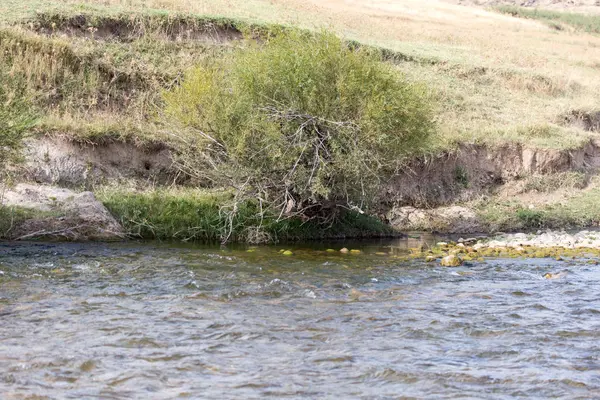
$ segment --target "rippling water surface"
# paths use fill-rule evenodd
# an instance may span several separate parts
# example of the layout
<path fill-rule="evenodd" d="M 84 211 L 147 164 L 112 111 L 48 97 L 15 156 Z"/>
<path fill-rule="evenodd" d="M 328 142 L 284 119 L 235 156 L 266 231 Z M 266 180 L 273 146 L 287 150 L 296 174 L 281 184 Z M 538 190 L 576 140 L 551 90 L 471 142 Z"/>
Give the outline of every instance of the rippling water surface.
<path fill-rule="evenodd" d="M 456 268 L 445 268 L 419 261 L 406 262 L 394 257 L 406 243 L 363 245 L 361 254 L 345 255 L 295 247 L 293 257 L 279 254 L 280 248 L 232 249 L 186 247 L 150 244 L 2 244 L 0 248 L 0 399 L 131 399 L 207 398 L 212 399 L 303 398 L 367 399 L 406 398 L 600 398 L 600 268 L 582 261 L 528 260 L 490 260 Z M 542 278 L 545 272 L 562 272 L 567 275 L 553 281 Z"/>

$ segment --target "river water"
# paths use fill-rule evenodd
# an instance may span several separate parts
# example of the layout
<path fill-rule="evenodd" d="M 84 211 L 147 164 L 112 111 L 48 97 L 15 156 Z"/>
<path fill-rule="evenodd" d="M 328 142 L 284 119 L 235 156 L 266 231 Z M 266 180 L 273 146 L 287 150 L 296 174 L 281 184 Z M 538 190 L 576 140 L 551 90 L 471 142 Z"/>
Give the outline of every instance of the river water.
<path fill-rule="evenodd" d="M 516 398 L 600 398 L 600 267 L 581 261 L 498 259 L 452 268 L 397 257 L 415 243 L 396 242 L 354 245 L 362 254 L 327 253 L 324 246 L 292 246 L 293 256 L 282 255 L 279 247 L 229 249 L 145 243 L 117 244 L 0 244 L 0 399 L 270 399 Z M 542 278 L 546 272 L 565 272 L 561 278 L 552 280 Z M 342 244 L 329 244 L 339 250 Z"/>

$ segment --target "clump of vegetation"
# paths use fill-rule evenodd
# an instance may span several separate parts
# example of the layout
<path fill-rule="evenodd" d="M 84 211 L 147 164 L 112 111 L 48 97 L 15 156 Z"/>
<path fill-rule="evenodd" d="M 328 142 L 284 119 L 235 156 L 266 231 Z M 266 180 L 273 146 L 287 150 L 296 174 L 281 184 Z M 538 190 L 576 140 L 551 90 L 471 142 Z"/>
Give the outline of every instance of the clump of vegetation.
<path fill-rule="evenodd" d="M 468 172 L 465 168 L 461 166 L 457 166 L 454 170 L 454 176 L 455 182 L 459 184 L 465 188 L 468 188 L 469 184 L 469 179 Z"/>
<path fill-rule="evenodd" d="M 4 173 L 6 164 L 15 160 L 18 156 L 24 136 L 27 132 L 35 123 L 35 117 L 30 104 L 26 100 L 23 95 L 23 90 L 20 84 L 18 77 L 11 76 L 0 68 L 0 173 Z"/>
<path fill-rule="evenodd" d="M 201 182 L 218 187 L 228 187 L 264 202 L 286 216 L 299 215 L 310 218 L 325 214 L 330 218 L 340 206 L 363 210 L 371 203 L 382 183 L 396 172 L 403 157 L 414 154 L 424 148 L 433 129 L 432 112 L 424 87 L 404 79 L 390 64 L 382 63 L 378 52 L 362 48 L 356 49 L 329 33 L 309 34 L 292 30 L 270 37 L 263 44 L 247 41 L 244 48 L 229 55 L 199 66 L 188 72 L 181 86 L 165 94 L 166 113 L 179 123 L 178 137 L 184 145 L 179 160 L 182 168 Z"/>
<path fill-rule="evenodd" d="M 260 203 L 249 199 L 235 205 L 236 213 L 229 212 L 229 208 L 234 206 L 234 195 L 230 192 L 207 191 L 199 189 L 161 189 L 143 192 L 133 192 L 119 189 L 99 191 L 98 195 L 107 207 L 120 221 L 130 236 L 151 239 L 214 242 L 229 240 L 256 243 L 275 242 L 285 240 L 302 240 L 328 238 L 389 236 L 394 234 L 393 230 L 377 219 L 349 211 L 344 211 L 333 224 L 325 227 L 315 221 L 306 221 L 299 218 L 277 219 L 277 215 L 261 208 Z"/>
<path fill-rule="evenodd" d="M 562 24 L 568 25 L 578 30 L 586 32 L 600 34 L 600 16 L 596 15 L 574 13 L 570 12 L 563 12 L 534 8 L 534 9 L 522 7 L 505 5 L 495 8 L 500 12 L 517 17 L 534 19 L 544 21 L 551 27 L 558 30 L 563 30 Z"/>
<path fill-rule="evenodd" d="M 528 229 L 539 228 L 543 226 L 544 222 L 544 212 L 535 209 L 521 208 L 523 209 L 518 209 L 516 213 L 518 220 L 522 223 L 522 227 Z"/>
<path fill-rule="evenodd" d="M 579 172 L 564 172 L 560 173 L 547 175 L 532 175 L 527 178 L 524 183 L 523 192 L 530 192 L 532 191 L 542 193 L 552 192 L 558 189 L 572 189 L 580 190 L 585 188 L 588 180 L 585 173 Z"/>
<path fill-rule="evenodd" d="M 564 201 L 538 205 L 534 209 L 518 200 L 506 201 L 499 201 L 495 200 L 482 202 L 477 208 L 477 212 L 482 222 L 490 232 L 499 231 L 514 231 L 524 229 L 532 230 L 543 229 L 563 229 L 600 226 L 600 210 L 597 205 L 597 200 L 600 193 L 600 189 L 595 185 L 588 190 L 578 193 Z"/>
<path fill-rule="evenodd" d="M 14 239 L 13 233 L 16 228 L 28 219 L 43 218 L 47 216 L 45 212 L 25 208 L 10 206 L 12 207 L 0 206 L 0 239 Z"/>

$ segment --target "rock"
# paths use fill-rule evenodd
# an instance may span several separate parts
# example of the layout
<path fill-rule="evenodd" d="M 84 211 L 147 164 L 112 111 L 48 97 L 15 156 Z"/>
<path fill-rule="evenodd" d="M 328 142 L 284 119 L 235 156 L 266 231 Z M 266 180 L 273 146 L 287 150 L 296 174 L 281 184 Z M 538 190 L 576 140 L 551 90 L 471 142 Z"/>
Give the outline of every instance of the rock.
<path fill-rule="evenodd" d="M 434 262 L 436 261 L 436 257 L 431 255 L 430 255 L 426 257 L 425 261 L 429 263 L 430 262 Z"/>
<path fill-rule="evenodd" d="M 567 273 L 565 272 L 560 272 L 560 273 L 553 274 L 555 273 L 546 273 L 543 277 L 546 279 L 550 280 L 559 279 L 563 278 L 567 276 Z"/>
<path fill-rule="evenodd" d="M 361 250 L 353 249 L 349 251 L 351 252 L 349 253 L 354 254 L 361 254 Z"/>
<path fill-rule="evenodd" d="M 38 239 L 42 238 L 51 239 L 84 240 L 111 240 L 122 239 L 125 235 L 122 227 L 102 204 L 95 197 L 91 192 L 76 193 L 68 189 L 58 188 L 50 186 L 27 184 L 22 183 L 4 191 L 3 206 L 15 206 L 36 211 L 35 216 L 19 223 L 8 232 L 8 237 L 12 239 Z"/>
<path fill-rule="evenodd" d="M 388 214 L 387 218 L 395 229 L 407 231 L 410 230 L 426 230 L 450 233 L 479 232 L 483 230 L 483 226 L 481 222 L 474 211 L 468 208 L 459 206 L 440 207 L 433 209 L 419 209 L 412 207 L 406 206 L 393 208 Z"/>
<path fill-rule="evenodd" d="M 287 250 L 282 253 L 282 254 L 286 256 L 290 256 L 293 255 L 293 252 L 289 250 Z"/>
<path fill-rule="evenodd" d="M 507 242 L 498 240 L 493 240 L 489 242 L 488 241 L 487 246 L 489 248 L 503 248 L 507 247 Z"/>
<path fill-rule="evenodd" d="M 450 254 L 449 256 L 443 257 L 441 261 L 441 265 L 447 267 L 456 267 L 462 265 L 462 259 L 458 256 L 454 254 Z"/>
<path fill-rule="evenodd" d="M 474 245 L 473 248 L 474 251 L 478 251 L 482 249 L 483 248 L 488 247 L 484 244 L 482 243 L 478 243 Z"/>
<path fill-rule="evenodd" d="M 349 253 L 349 250 L 346 248 L 342 248 L 340 251 L 340 253 L 345 254 Z"/>

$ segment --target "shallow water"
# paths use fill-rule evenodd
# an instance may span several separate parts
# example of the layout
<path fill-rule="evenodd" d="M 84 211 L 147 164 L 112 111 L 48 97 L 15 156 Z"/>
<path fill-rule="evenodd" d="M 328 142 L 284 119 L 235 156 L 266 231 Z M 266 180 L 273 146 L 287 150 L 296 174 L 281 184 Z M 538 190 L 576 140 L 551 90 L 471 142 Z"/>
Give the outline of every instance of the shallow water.
<path fill-rule="evenodd" d="M 147 244 L 1 244 L 0 254 L 0 398 L 145 399 L 197 398 L 220 399 L 295 398 L 375 399 L 398 398 L 600 398 L 600 268 L 581 261 L 529 260 L 490 260 L 456 268 L 445 268 L 419 261 L 404 261 L 396 257 L 419 242 L 418 241 L 352 245 L 363 253 L 349 256 L 321 251 L 327 247 L 293 248 L 294 256 L 284 256 L 274 247 L 226 249 Z M 545 272 L 568 272 L 556 281 L 543 279 Z"/>

